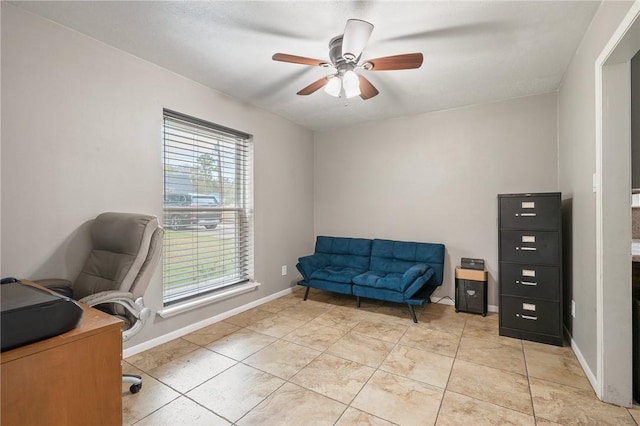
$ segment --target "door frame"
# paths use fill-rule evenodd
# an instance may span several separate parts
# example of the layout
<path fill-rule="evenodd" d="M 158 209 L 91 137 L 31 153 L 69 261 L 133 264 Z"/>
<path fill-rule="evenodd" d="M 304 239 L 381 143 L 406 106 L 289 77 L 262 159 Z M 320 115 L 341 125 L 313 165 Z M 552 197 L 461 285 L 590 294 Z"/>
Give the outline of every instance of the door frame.
<path fill-rule="evenodd" d="M 603 401 L 629 407 L 632 403 L 632 339 L 631 290 L 631 232 L 630 87 L 630 60 L 640 48 L 640 1 L 635 1 L 595 62 L 596 90 L 595 94 L 596 122 L 596 172 L 594 176 L 594 188 L 596 195 L 596 350 L 597 357 L 596 393 Z"/>

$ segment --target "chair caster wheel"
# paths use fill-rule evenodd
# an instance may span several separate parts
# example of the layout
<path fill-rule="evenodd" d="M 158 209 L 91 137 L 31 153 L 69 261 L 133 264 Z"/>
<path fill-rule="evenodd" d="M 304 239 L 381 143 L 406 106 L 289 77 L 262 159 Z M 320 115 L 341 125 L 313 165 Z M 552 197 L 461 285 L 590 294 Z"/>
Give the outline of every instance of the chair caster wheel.
<path fill-rule="evenodd" d="M 142 387 L 142 386 L 141 382 L 140 384 L 134 384 L 130 386 L 130 392 L 133 394 L 138 393 Z"/>

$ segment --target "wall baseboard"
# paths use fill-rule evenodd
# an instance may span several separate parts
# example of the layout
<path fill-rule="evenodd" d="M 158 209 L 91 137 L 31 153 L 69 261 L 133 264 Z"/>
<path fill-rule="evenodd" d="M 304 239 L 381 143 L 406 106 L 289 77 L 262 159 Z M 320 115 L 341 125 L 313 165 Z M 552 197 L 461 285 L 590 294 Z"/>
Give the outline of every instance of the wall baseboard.
<path fill-rule="evenodd" d="M 598 384 L 596 376 L 589 367 L 577 344 L 568 329 L 564 326 L 564 330 L 567 336 L 569 336 L 571 347 L 582 368 L 597 396 L 600 398 L 602 397 L 598 393 Z"/>
<path fill-rule="evenodd" d="M 190 325 L 158 337 L 127 348 L 123 350 L 123 358 L 129 357 L 180 337 L 202 328 L 213 324 L 273 300 L 286 295 L 292 293 L 295 287 L 289 288 L 222 313 Z"/>
<path fill-rule="evenodd" d="M 434 296 L 430 297 L 431 303 L 435 303 L 448 305 L 452 306 L 456 303 L 451 299 L 448 298 L 446 299 L 442 297 L 433 297 Z M 488 312 L 492 312 L 497 313 L 499 312 L 499 307 L 494 305 L 488 305 L 487 310 L 488 308 Z"/>

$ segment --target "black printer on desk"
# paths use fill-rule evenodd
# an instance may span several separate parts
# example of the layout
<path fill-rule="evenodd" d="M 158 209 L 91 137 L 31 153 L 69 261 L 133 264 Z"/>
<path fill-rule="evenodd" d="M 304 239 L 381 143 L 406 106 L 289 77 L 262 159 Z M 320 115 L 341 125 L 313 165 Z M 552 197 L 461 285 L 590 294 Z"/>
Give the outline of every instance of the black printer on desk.
<path fill-rule="evenodd" d="M 10 279 L 4 279 L 0 289 L 0 340 L 1 352 L 64 333 L 76 327 L 79 323 L 83 314 L 82 308 L 73 300 L 42 288 L 23 283 L 19 281 Z"/>

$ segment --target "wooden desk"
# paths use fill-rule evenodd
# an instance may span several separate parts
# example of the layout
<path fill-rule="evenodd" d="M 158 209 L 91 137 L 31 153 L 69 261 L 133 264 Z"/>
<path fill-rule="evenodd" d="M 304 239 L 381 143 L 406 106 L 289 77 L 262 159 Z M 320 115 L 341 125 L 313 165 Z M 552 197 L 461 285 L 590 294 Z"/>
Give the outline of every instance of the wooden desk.
<path fill-rule="evenodd" d="M 122 425 L 121 364 L 122 351 L 121 320 L 82 304 L 84 314 L 80 324 L 71 331 L 48 339 L 0 353 L 1 401 L 0 424 L 7 425 Z"/>

